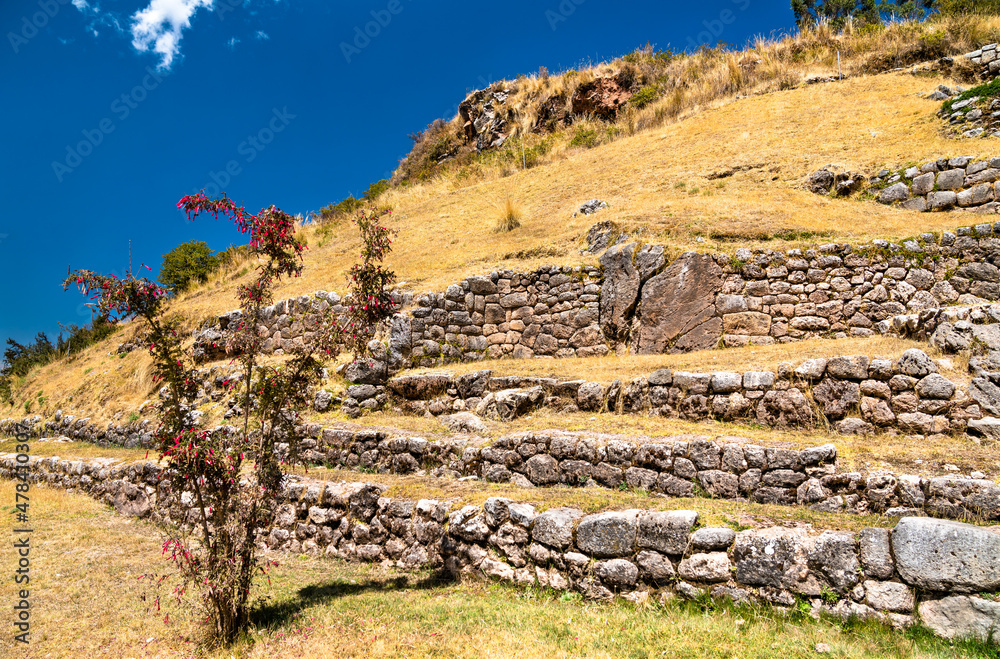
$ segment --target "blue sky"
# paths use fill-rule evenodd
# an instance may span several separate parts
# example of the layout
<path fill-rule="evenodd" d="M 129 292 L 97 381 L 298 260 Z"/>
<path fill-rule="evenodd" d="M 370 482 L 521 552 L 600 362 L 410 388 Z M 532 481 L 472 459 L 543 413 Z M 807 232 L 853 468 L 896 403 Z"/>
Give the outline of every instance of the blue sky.
<path fill-rule="evenodd" d="M 181 196 L 202 188 L 221 189 L 253 211 L 272 203 L 291 213 L 306 213 L 350 194 L 360 195 L 371 182 L 389 176 L 411 145 L 408 137 L 439 117 L 450 118 L 468 91 L 545 66 L 552 72 L 618 57 L 648 42 L 678 51 L 719 40 L 740 46 L 755 36 L 792 30 L 793 16 L 786 0 L 704 0 L 700 2 L 557 0 L 470 3 L 397 0 L 4 0 L 0 5 L 3 149 L 0 154 L 0 192 L 5 206 L 0 218 L 0 339 L 30 340 L 38 330 L 58 335 L 58 324 L 89 323 L 90 315 L 77 291 L 63 292 L 60 283 L 69 266 L 121 274 L 128 268 L 130 241 L 133 267 L 145 262 L 157 273 L 163 254 L 182 242 L 199 238 L 218 251 L 241 239 L 230 225 L 208 219 L 188 223 L 174 205 Z"/>

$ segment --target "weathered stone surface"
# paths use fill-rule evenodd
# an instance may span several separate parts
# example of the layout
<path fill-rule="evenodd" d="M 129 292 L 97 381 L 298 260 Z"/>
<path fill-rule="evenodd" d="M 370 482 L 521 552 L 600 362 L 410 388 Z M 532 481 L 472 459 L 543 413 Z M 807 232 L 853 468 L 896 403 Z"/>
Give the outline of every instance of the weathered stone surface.
<path fill-rule="evenodd" d="M 691 539 L 693 548 L 709 551 L 725 550 L 732 544 L 735 539 L 735 531 L 729 528 L 719 527 L 707 527 L 696 530 Z"/>
<path fill-rule="evenodd" d="M 811 380 L 816 380 L 823 376 L 827 365 L 827 359 L 817 358 L 806 360 L 793 371 L 797 376 Z"/>
<path fill-rule="evenodd" d="M 459 412 L 454 414 L 442 416 L 438 419 L 454 432 L 470 433 L 483 435 L 488 433 L 489 429 L 482 419 L 470 412 Z"/>
<path fill-rule="evenodd" d="M 653 551 L 644 550 L 639 552 L 636 557 L 636 562 L 640 569 L 642 575 L 648 580 L 657 585 L 666 585 L 673 582 L 675 575 L 675 571 L 673 566 L 667 557 L 660 553 Z"/>
<path fill-rule="evenodd" d="M 857 382 L 829 378 L 825 378 L 821 383 L 813 388 L 813 398 L 819 403 L 824 414 L 830 419 L 835 420 L 843 418 L 851 410 L 855 409 L 859 402 L 860 388 Z"/>
<path fill-rule="evenodd" d="M 964 334 L 957 331 L 952 323 L 945 322 L 939 324 L 929 340 L 930 345 L 939 349 L 943 352 L 953 354 L 968 348 L 971 342 L 970 338 Z"/>
<path fill-rule="evenodd" d="M 809 552 L 808 563 L 810 569 L 820 575 L 838 592 L 844 593 L 854 586 L 858 581 L 859 563 L 857 559 L 856 546 L 853 534 L 845 532 L 824 531 L 814 542 Z"/>
<path fill-rule="evenodd" d="M 744 585 L 780 588 L 806 594 L 818 594 L 820 590 L 818 582 L 809 575 L 808 557 L 811 541 L 803 530 L 773 527 L 759 530 L 749 530 L 738 533 L 733 550 L 733 558 L 737 566 L 736 581 Z"/>
<path fill-rule="evenodd" d="M 583 516 L 583 512 L 577 509 L 569 508 L 555 508 L 544 512 L 536 517 L 531 528 L 531 536 L 536 541 L 555 548 L 566 549 L 573 543 L 573 531 L 576 521 Z"/>
<path fill-rule="evenodd" d="M 916 517 L 908 517 L 901 520 L 892 532 L 892 546 L 898 572 L 906 583 L 926 590 L 956 592 L 992 591 L 1000 587 L 1000 535 L 983 528 L 950 520 Z"/>
<path fill-rule="evenodd" d="M 462 399 L 475 398 L 481 398 L 485 394 L 492 372 L 491 370 L 482 370 L 461 375 L 455 378 L 455 385 L 459 395 Z"/>
<path fill-rule="evenodd" d="M 909 198 L 910 191 L 908 187 L 905 183 L 897 183 L 882 190 L 879 195 L 879 199 L 880 203 L 887 204 L 904 201 Z"/>
<path fill-rule="evenodd" d="M 869 358 L 863 355 L 848 356 L 836 357 L 828 360 L 826 368 L 826 372 L 829 377 L 844 379 L 863 380 L 868 377 Z"/>
<path fill-rule="evenodd" d="M 972 380 L 969 386 L 969 396 L 981 407 L 983 411 L 991 415 L 1000 416 L 1000 387 L 994 384 L 989 379 L 979 377 Z"/>
<path fill-rule="evenodd" d="M 581 552 L 597 557 L 619 557 L 632 555 L 635 547 L 638 509 L 619 512 L 609 512 L 592 515 L 583 518 L 577 528 L 577 546 Z"/>
<path fill-rule="evenodd" d="M 799 389 L 793 388 L 785 391 L 768 391 L 761 400 L 757 412 L 757 419 L 761 424 L 773 427 L 784 428 L 809 427 L 813 422 L 813 411 L 808 401 Z"/>
<path fill-rule="evenodd" d="M 427 374 L 396 377 L 389 380 L 387 385 L 395 394 L 410 400 L 428 400 L 444 394 L 450 381 L 450 376 L 446 374 Z"/>
<path fill-rule="evenodd" d="M 991 601 L 976 597 L 957 595 L 935 600 L 925 600 L 920 603 L 918 610 L 922 622 L 936 634 L 947 639 L 972 639 L 984 642 L 991 640 L 995 642 L 1000 633 L 1000 602 Z"/>
<path fill-rule="evenodd" d="M 537 454 L 528 459 L 525 466 L 525 474 L 530 481 L 536 485 L 549 485 L 559 483 L 561 479 L 559 465 L 557 461 L 551 456 L 547 454 Z"/>
<path fill-rule="evenodd" d="M 682 560 L 678 568 L 678 574 L 683 578 L 690 581 L 714 583 L 729 580 L 730 576 L 731 561 L 725 552 L 712 552 L 708 553 L 696 553 Z"/>
<path fill-rule="evenodd" d="M 755 336 L 767 336 L 770 330 L 771 324 L 771 315 L 750 311 L 745 311 L 738 313 L 730 313 L 723 316 L 723 332 L 727 334 L 739 334 Z"/>
<path fill-rule="evenodd" d="M 957 194 L 952 191 L 938 191 L 927 194 L 927 206 L 929 210 L 944 210 L 953 207 L 957 201 Z"/>
<path fill-rule="evenodd" d="M 501 421 L 510 421 L 529 412 L 543 402 L 545 393 L 542 387 L 538 386 L 528 389 L 507 389 L 490 393 L 480 402 L 475 411 L 478 415 Z"/>
<path fill-rule="evenodd" d="M 894 573 L 894 564 L 891 553 L 890 544 L 890 531 L 886 529 L 869 527 L 862 530 L 859 535 L 861 563 L 865 576 L 875 579 L 890 579 Z"/>
<path fill-rule="evenodd" d="M 915 387 L 918 394 L 923 398 L 945 400 L 950 400 L 954 394 L 956 387 L 952 382 L 940 374 L 933 373 L 926 376 L 919 381 Z"/>
<path fill-rule="evenodd" d="M 638 579 L 639 573 L 639 568 L 631 562 L 623 559 L 611 559 L 613 560 L 601 561 L 595 564 L 594 573 L 607 585 L 616 588 L 627 588 L 635 585 Z"/>
<path fill-rule="evenodd" d="M 595 382 L 585 382 L 578 387 L 577 396 L 577 405 L 581 411 L 598 411 L 603 407 L 606 388 L 601 383 Z"/>
<path fill-rule="evenodd" d="M 669 511 L 665 512 L 651 511 L 638 516 L 637 545 L 642 548 L 651 549 L 667 554 L 676 555 L 683 554 L 687 546 L 689 534 L 699 515 L 693 511 Z"/>
<path fill-rule="evenodd" d="M 865 603 L 876 610 L 900 613 L 909 613 L 913 611 L 915 600 L 913 591 L 902 583 L 874 581 L 869 580 L 864 582 L 865 594 Z"/>
<path fill-rule="evenodd" d="M 682 255 L 663 272 L 651 278 L 642 289 L 641 325 L 637 346 L 639 354 L 646 354 L 703 349 L 715 346 L 721 334 L 721 321 L 716 317 L 714 299 L 722 284 L 721 269 L 710 256 L 689 252 Z"/>
<path fill-rule="evenodd" d="M 913 377 L 921 378 L 937 371 L 937 367 L 927 354 L 923 351 L 915 348 L 912 348 L 905 351 L 898 361 L 897 367 L 901 373 Z"/>
<path fill-rule="evenodd" d="M 640 286 L 640 275 L 634 263 L 635 243 L 611 247 L 601 256 L 600 261 L 604 271 L 604 282 L 601 289 L 600 306 L 600 327 L 606 337 L 612 341 L 621 341 L 627 337 L 631 315 L 637 302 Z"/>

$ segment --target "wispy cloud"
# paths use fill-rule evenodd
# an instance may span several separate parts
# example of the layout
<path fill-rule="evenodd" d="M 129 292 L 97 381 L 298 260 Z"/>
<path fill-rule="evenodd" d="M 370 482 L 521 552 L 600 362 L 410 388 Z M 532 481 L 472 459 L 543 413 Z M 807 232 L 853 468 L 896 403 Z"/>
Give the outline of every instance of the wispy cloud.
<path fill-rule="evenodd" d="M 160 55 L 161 60 L 158 66 L 159 70 L 169 70 L 180 51 L 180 42 L 183 30 L 190 27 L 190 20 L 199 8 L 212 9 L 215 0 L 151 0 L 149 6 L 132 15 L 131 22 L 132 45 L 140 52 L 152 51 Z"/>
<path fill-rule="evenodd" d="M 267 33 L 262 30 L 258 30 L 255 34 L 255 38 L 259 40 L 268 40 L 271 38 L 270 37 Z"/>
<path fill-rule="evenodd" d="M 235 37 L 231 37 L 227 42 L 227 46 L 230 50 L 234 50 L 236 45 L 241 42 L 241 40 Z"/>

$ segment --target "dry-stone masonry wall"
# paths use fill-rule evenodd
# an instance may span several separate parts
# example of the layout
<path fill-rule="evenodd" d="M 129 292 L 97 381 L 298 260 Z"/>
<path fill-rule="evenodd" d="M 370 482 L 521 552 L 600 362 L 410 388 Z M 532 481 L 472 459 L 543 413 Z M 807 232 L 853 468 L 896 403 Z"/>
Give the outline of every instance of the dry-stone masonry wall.
<path fill-rule="evenodd" d="M 970 423 L 993 415 L 1000 404 L 1000 391 L 953 382 L 939 373 L 937 365 L 922 350 L 909 349 L 896 361 L 859 355 L 805 360 L 797 365 L 789 363 L 774 371 L 722 372 L 699 373 L 662 369 L 626 383 L 616 381 L 610 384 L 549 378 L 494 377 L 490 369 L 455 376 L 445 373 L 402 375 L 387 382 L 403 412 L 438 415 L 469 410 L 480 416 L 507 422 L 544 404 L 570 411 L 641 413 L 691 420 L 745 421 L 782 429 L 832 426 L 844 435 L 888 432 L 919 436 L 966 432 Z"/>
<path fill-rule="evenodd" d="M 877 470 L 868 474 L 836 470 L 837 449 L 830 444 L 801 450 L 765 448 L 743 438 L 690 435 L 656 438 L 555 431 L 524 432 L 505 435 L 489 444 L 466 433 L 432 441 L 400 431 L 346 426 L 324 427 L 320 424 L 306 424 L 299 429 L 305 459 L 314 463 L 384 473 L 431 475 L 437 477 L 476 477 L 492 482 L 511 482 L 525 487 L 568 486 L 630 487 L 678 497 L 702 496 L 783 505 L 804 505 L 821 512 L 878 513 L 892 516 L 923 515 L 954 519 L 1000 520 L 1000 487 L 982 474 L 928 478 Z M 460 424 L 466 421 L 461 413 L 445 420 Z M 32 426 L 23 422 L 22 430 Z"/>
<path fill-rule="evenodd" d="M 623 510 L 591 514 L 572 508 L 537 509 L 531 505 L 493 496 L 482 505 L 452 510 L 452 502 L 423 499 L 418 501 L 384 498 L 385 486 L 368 483 L 334 483 L 300 479 L 286 484 L 275 526 L 258 531 L 258 543 L 276 549 L 367 562 L 382 561 L 405 569 L 439 567 L 456 576 L 484 576 L 508 582 L 577 591 L 590 598 L 607 600 L 619 596 L 638 602 L 678 595 L 691 598 L 706 594 L 741 602 L 760 601 L 780 607 L 811 605 L 813 611 L 842 617 L 880 620 L 901 628 L 920 621 L 942 636 L 995 641 L 1000 631 L 1000 605 L 993 596 L 1000 588 L 1000 534 L 995 530 L 944 520 L 906 516 L 893 529 L 867 528 L 857 533 L 835 531 L 811 532 L 803 528 L 767 527 L 736 531 L 728 527 L 703 527 L 696 511 Z M 119 464 L 112 460 L 70 461 L 53 458 L 33 459 L 27 468 L 27 479 L 87 493 L 115 507 L 122 514 L 173 520 L 189 519 L 190 510 L 159 481 L 160 467 L 153 463 Z M 0 477 L 14 478 L 17 467 L 15 455 L 0 455 Z"/>
<path fill-rule="evenodd" d="M 487 277 L 472 277 L 448 287 L 444 294 L 429 294 L 418 297 L 412 315 L 411 359 L 414 366 L 434 365 L 445 361 L 469 361 L 501 357 L 528 358 L 538 356 L 564 357 L 602 355 L 608 352 L 598 325 L 601 273 L 595 268 L 562 268 L 552 267 L 521 274 L 508 271 L 495 272 Z"/>
<path fill-rule="evenodd" d="M 737 249 L 735 256 L 686 253 L 667 266 L 663 247 L 631 243 L 614 245 L 601 256 L 602 272 L 592 268 L 543 268 L 532 273 L 495 272 L 450 286 L 445 293 L 419 296 L 412 310 L 396 315 L 375 366 L 349 371 L 347 379 L 360 384 L 383 385 L 389 374 L 410 365 L 424 366 L 494 357 L 555 357 L 599 355 L 625 346 L 640 354 L 689 351 L 716 347 L 785 342 L 818 337 L 865 336 L 892 330 L 892 317 L 961 302 L 970 304 L 1000 299 L 1000 225 L 967 226 L 939 235 L 926 233 L 897 245 L 880 239 L 866 245 L 826 244 L 815 249 L 786 251 Z M 323 293 L 280 302 L 266 309 L 261 331 L 268 335 L 267 350 L 286 350 L 307 344 L 325 312 L 344 313 L 343 301 L 335 294 Z M 239 320 L 239 311 L 221 315 L 198 333 L 198 345 L 206 357 L 221 355 L 229 324 Z M 413 299 L 408 294 L 398 298 L 404 305 Z"/>
<path fill-rule="evenodd" d="M 975 161 L 968 155 L 929 162 L 894 173 L 883 170 L 870 180 L 882 204 L 900 203 L 904 209 L 922 211 L 948 210 L 954 208 L 970 209 L 980 213 L 996 213 L 1000 205 L 1000 191 L 995 183 L 1000 177 L 1000 158 Z M 964 104 L 969 101 L 959 101 L 956 106 Z"/>

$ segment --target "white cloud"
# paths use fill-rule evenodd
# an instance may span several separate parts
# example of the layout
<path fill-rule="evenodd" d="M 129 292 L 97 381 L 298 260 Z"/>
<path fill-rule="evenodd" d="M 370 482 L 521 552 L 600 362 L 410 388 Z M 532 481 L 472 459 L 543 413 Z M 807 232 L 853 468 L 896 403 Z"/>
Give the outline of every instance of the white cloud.
<path fill-rule="evenodd" d="M 267 33 L 262 30 L 258 30 L 255 34 L 255 38 L 259 40 L 268 40 L 271 38 L 270 37 Z"/>
<path fill-rule="evenodd" d="M 89 3 L 85 0 L 72 0 L 73 6 L 82 12 L 89 8 Z"/>
<path fill-rule="evenodd" d="M 234 50 L 236 45 L 240 43 L 240 39 L 239 39 L 235 37 L 231 37 L 227 42 L 227 46 L 230 50 Z"/>
<path fill-rule="evenodd" d="M 149 6 L 135 13 L 131 18 L 132 45 L 140 52 L 154 51 L 162 57 L 158 69 L 169 70 L 180 49 L 181 32 L 190 26 L 190 18 L 202 7 L 212 9 L 215 0 L 151 0 Z"/>

